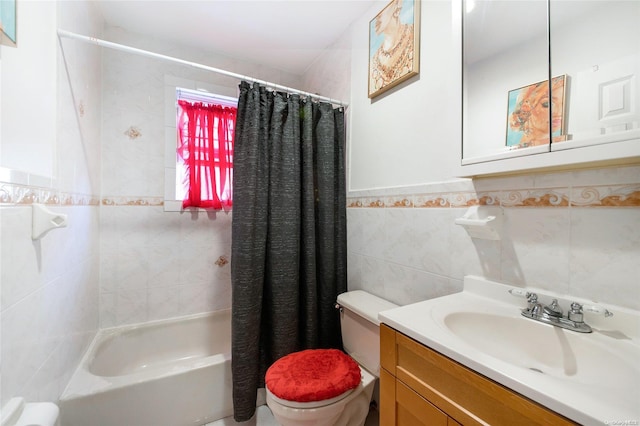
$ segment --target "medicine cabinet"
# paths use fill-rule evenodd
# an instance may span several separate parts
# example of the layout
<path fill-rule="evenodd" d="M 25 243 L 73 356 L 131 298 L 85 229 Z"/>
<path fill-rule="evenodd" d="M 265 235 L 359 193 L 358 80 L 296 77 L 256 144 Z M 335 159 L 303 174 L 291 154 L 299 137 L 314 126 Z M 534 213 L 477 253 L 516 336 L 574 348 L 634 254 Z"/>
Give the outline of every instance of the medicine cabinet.
<path fill-rule="evenodd" d="M 640 1 L 616 0 L 462 0 L 463 127 L 460 176 L 476 176 L 548 169 L 559 169 L 595 165 L 640 163 L 640 52 Z"/>

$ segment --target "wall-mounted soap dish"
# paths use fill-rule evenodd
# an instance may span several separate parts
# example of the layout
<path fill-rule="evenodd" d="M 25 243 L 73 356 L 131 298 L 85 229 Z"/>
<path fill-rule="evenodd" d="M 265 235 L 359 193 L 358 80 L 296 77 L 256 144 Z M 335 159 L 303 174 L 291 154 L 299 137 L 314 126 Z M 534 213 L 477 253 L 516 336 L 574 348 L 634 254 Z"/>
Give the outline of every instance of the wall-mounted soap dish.
<path fill-rule="evenodd" d="M 32 204 L 32 239 L 37 240 L 41 238 L 52 229 L 62 228 L 67 226 L 67 215 L 56 213 L 51 211 L 41 204 Z"/>
<path fill-rule="evenodd" d="M 502 211 L 500 207 L 492 206 L 471 206 L 461 218 L 455 219 L 455 223 L 465 228 L 469 235 L 473 238 L 492 240 L 501 240 L 500 234 L 502 225 Z"/>

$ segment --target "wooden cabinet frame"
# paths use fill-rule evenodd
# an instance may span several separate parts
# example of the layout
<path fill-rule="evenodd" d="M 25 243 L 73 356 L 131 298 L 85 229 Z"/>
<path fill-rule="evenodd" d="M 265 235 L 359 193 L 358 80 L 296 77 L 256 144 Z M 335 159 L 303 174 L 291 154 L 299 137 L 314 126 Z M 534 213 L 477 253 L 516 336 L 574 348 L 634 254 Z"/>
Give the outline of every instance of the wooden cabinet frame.
<path fill-rule="evenodd" d="M 465 425 L 575 425 L 572 421 L 492 380 L 485 377 L 402 334 L 381 323 L 381 353 L 380 396 L 381 401 L 380 424 L 385 426 L 411 424 L 402 420 L 403 413 L 407 412 L 430 425 L 450 425 L 458 423 Z M 444 416 L 439 418 L 432 408 Z"/>

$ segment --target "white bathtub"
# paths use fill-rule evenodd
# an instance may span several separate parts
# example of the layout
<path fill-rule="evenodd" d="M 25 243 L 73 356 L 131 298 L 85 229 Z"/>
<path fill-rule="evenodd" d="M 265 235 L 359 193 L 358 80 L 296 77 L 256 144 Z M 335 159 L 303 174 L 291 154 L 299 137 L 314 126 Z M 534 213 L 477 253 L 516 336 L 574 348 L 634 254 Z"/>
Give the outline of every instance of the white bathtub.
<path fill-rule="evenodd" d="M 200 425 L 232 415 L 231 355 L 231 324 L 230 309 L 209 314 L 204 314 L 137 325 L 100 330 L 94 339 L 60 399 L 62 426 L 167 426 Z"/>

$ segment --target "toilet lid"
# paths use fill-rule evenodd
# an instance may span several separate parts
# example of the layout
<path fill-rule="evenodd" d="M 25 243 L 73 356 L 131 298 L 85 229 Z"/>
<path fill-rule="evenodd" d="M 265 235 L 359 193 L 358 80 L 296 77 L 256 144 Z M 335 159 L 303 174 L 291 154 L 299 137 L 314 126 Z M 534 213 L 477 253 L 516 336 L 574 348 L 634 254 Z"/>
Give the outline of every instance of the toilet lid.
<path fill-rule="evenodd" d="M 271 365 L 266 373 L 265 380 L 266 387 L 275 396 L 283 400 L 301 402 L 321 401 L 337 397 L 357 387 L 361 381 L 361 373 L 359 365 L 348 355 L 338 349 L 309 349 L 284 356 Z"/>

